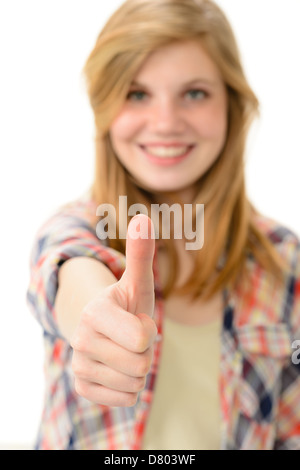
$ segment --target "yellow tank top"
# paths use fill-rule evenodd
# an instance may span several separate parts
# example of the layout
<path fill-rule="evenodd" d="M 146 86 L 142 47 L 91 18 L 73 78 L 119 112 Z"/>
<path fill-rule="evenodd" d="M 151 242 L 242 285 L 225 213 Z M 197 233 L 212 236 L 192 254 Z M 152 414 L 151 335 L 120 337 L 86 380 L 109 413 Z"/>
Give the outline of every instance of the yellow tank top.
<path fill-rule="evenodd" d="M 220 449 L 220 429 L 221 425 L 220 414 L 219 390 L 220 348 L 220 335 L 221 321 L 216 321 L 207 325 L 193 326 L 180 324 L 166 318 L 164 325 L 164 334 L 160 365 L 155 387 L 152 405 L 144 436 L 143 450 L 209 450 Z"/>

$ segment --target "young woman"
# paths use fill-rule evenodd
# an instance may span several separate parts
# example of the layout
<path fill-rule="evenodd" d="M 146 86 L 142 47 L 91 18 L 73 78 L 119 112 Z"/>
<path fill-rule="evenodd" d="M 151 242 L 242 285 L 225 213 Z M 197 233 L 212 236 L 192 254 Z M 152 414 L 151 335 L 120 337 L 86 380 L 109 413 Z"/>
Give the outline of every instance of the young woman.
<path fill-rule="evenodd" d="M 46 354 L 46 396 L 37 449 L 300 449 L 300 370 L 297 349 L 300 338 L 300 246 L 298 238 L 288 230 L 258 212 L 249 201 L 245 192 L 244 151 L 248 128 L 258 109 L 258 102 L 245 77 L 233 33 L 222 11 L 211 0 L 128 0 L 117 10 L 104 27 L 85 66 L 88 93 L 95 118 L 96 138 L 95 178 L 89 194 L 63 207 L 40 229 L 33 249 L 28 300 L 44 331 Z M 133 216 L 121 208 L 120 196 L 126 196 L 127 207 L 144 207 L 148 213 L 159 204 L 183 210 L 204 203 L 204 242 L 202 248 L 187 250 L 185 237 L 178 237 L 174 228 L 169 238 L 144 215 Z M 99 216 L 104 203 L 116 209 L 111 219 L 116 230 L 99 231 Z M 127 237 L 113 236 L 122 229 L 126 221 Z M 197 212 L 192 210 L 192 223 L 197 225 Z M 160 239 L 153 238 L 154 228 L 158 230 Z M 148 237 L 136 236 L 146 231 Z"/>

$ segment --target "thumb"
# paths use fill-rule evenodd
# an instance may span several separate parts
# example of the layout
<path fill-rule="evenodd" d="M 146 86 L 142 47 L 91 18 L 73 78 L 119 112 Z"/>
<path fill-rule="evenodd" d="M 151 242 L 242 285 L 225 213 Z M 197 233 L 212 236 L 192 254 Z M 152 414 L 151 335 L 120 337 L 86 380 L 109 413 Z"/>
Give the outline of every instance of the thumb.
<path fill-rule="evenodd" d="M 126 251 L 126 268 L 123 276 L 125 283 L 129 301 L 129 308 L 132 313 L 145 313 L 153 317 L 154 301 L 154 288 L 153 261 L 155 250 L 155 233 L 153 224 L 150 218 L 142 213 L 132 218 L 127 228 Z"/>

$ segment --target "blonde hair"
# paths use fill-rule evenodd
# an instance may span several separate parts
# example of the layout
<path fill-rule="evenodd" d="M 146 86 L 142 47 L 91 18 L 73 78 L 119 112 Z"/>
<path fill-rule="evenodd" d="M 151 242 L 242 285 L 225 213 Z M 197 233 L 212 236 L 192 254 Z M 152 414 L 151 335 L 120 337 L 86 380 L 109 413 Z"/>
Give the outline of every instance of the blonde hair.
<path fill-rule="evenodd" d="M 247 257 L 250 253 L 269 271 L 279 272 L 281 267 L 276 251 L 263 233 L 259 231 L 254 221 L 255 210 L 246 197 L 244 170 L 244 156 L 247 133 L 250 125 L 259 108 L 259 104 L 244 75 L 239 52 L 233 32 L 223 12 L 212 0 L 127 0 L 110 18 L 99 35 L 96 44 L 87 61 L 84 70 L 90 102 L 94 113 L 96 133 L 96 155 L 95 176 L 92 188 L 93 197 L 98 204 L 105 202 L 113 204 L 118 215 L 118 195 L 127 195 L 129 205 L 140 202 L 149 208 L 156 195 L 141 188 L 119 161 L 112 148 L 109 136 L 110 125 L 123 104 L 134 76 L 151 51 L 172 42 L 194 39 L 199 40 L 221 72 L 228 94 L 228 131 L 225 145 L 218 159 L 199 181 L 199 190 L 193 204 L 205 204 L 205 241 L 203 249 L 196 252 L 194 271 L 184 286 L 178 289 L 176 293 L 191 294 L 195 298 L 200 295 L 209 298 L 221 289 L 234 285 L 237 279 L 245 270 Z M 178 261 L 172 240 L 164 240 L 170 259 L 169 279 L 164 289 L 165 298 L 172 290 L 177 279 Z M 125 254 L 125 240 L 109 240 L 110 246 Z M 221 270 L 217 268 L 222 258 L 223 264 Z"/>

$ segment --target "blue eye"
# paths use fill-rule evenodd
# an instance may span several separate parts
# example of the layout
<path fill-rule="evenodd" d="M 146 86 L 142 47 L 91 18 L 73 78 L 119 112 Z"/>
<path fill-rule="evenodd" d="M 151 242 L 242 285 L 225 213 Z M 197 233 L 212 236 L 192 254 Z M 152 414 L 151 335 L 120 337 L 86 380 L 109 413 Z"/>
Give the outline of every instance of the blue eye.
<path fill-rule="evenodd" d="M 190 100 L 203 100 L 206 96 L 207 98 L 207 94 L 205 91 L 198 89 L 192 89 L 187 92 L 186 95 Z"/>
<path fill-rule="evenodd" d="M 142 91 L 132 91 L 128 93 L 127 98 L 128 100 L 133 101 L 141 101 L 146 97 L 146 93 Z"/>

